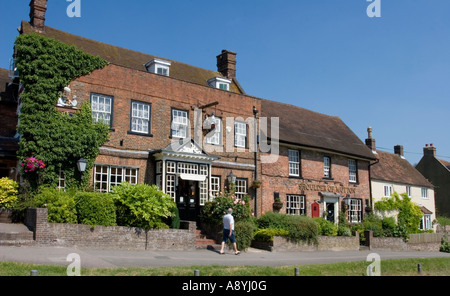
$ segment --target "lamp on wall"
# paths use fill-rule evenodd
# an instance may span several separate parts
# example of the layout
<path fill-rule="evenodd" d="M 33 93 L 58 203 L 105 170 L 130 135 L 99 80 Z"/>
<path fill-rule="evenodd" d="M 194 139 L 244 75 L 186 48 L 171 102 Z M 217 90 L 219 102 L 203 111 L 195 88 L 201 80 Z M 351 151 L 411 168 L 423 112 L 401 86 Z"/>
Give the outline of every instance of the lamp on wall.
<path fill-rule="evenodd" d="M 237 176 L 233 174 L 233 171 L 231 171 L 231 172 L 227 177 L 228 184 L 233 185 L 235 185 Z"/>
<path fill-rule="evenodd" d="M 82 159 L 79 159 L 77 163 L 77 167 L 80 173 L 84 173 L 86 170 L 87 162 L 84 158 L 80 158 Z"/>

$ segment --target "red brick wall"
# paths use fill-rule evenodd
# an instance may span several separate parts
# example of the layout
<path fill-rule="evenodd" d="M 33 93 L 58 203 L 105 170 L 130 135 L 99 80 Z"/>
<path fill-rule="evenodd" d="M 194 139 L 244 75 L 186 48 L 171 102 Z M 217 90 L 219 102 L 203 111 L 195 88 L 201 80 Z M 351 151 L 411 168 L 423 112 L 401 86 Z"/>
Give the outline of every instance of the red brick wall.
<path fill-rule="evenodd" d="M 191 124 L 191 137 L 194 137 L 194 108 L 218 101 L 219 105 L 205 109 L 203 115 L 211 115 L 215 110 L 215 116 L 222 118 L 223 126 L 223 146 L 214 148 L 222 148 L 222 152 L 215 151 L 210 154 L 219 155 L 221 161 L 254 165 L 254 154 L 247 149 L 243 152 L 227 152 L 226 117 L 253 118 L 253 106 L 260 110 L 260 99 L 203 86 L 178 80 L 172 78 L 126 68 L 114 65 L 108 65 L 103 69 L 97 70 L 90 74 L 79 78 L 73 81 L 70 86 L 80 105 L 85 102 L 90 102 L 90 93 L 98 93 L 113 97 L 113 122 L 110 140 L 102 147 L 124 151 L 124 155 L 113 155 L 103 152 L 97 159 L 98 163 L 114 165 L 139 167 L 139 183 L 154 183 L 152 162 L 145 159 L 133 159 L 126 155 L 126 151 L 147 151 L 151 149 L 161 149 L 166 147 L 173 141 L 170 137 L 171 108 L 175 108 L 188 111 Z M 151 132 L 153 137 L 129 134 L 130 128 L 131 100 L 146 102 L 151 104 Z M 221 182 L 225 182 L 226 176 L 232 171 L 240 178 L 247 178 L 250 185 L 253 180 L 253 169 L 242 169 L 225 165 L 216 165 L 212 174 L 221 176 Z M 235 141 L 232 134 L 228 141 Z"/>
<path fill-rule="evenodd" d="M 262 177 L 262 204 L 260 205 L 262 212 L 272 211 L 272 206 L 274 199 L 274 192 L 279 192 L 281 201 L 284 203 L 283 209 L 279 212 L 286 213 L 286 195 L 292 194 L 299 195 L 306 195 L 306 207 L 307 215 L 311 217 L 311 205 L 316 201 L 323 200 L 318 191 L 300 191 L 299 184 L 306 183 L 322 185 L 341 186 L 351 188 L 355 188 L 355 193 L 350 194 L 350 198 L 358 198 L 363 199 L 363 207 L 366 205 L 365 200 L 370 198 L 369 177 L 368 168 L 369 162 L 360 160 L 357 161 L 358 168 L 357 177 L 359 181 L 355 184 L 349 182 L 349 177 L 348 160 L 352 157 L 346 157 L 329 153 L 325 154 L 331 157 L 332 168 L 331 166 L 332 179 L 323 179 L 324 173 L 323 161 L 324 153 L 311 150 L 300 150 L 301 162 L 300 160 L 301 178 L 289 177 L 289 165 L 288 148 L 281 146 L 278 162 L 273 164 L 261 164 Z M 321 215 L 323 211 L 323 203 L 319 204 Z M 345 196 L 348 194 L 341 194 Z"/>

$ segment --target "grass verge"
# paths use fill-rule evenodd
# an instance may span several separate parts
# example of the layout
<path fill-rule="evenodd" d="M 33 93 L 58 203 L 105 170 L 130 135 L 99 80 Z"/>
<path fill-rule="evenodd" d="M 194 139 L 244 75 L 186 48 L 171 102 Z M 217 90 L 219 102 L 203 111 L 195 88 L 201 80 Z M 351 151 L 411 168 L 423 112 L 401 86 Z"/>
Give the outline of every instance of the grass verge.
<path fill-rule="evenodd" d="M 202 276 L 293 276 L 295 267 L 300 267 L 300 276 L 366 276 L 366 270 L 370 263 L 363 261 L 357 262 L 348 262 L 328 264 L 293 266 L 270 267 L 266 266 L 242 266 L 236 267 L 211 265 L 209 266 L 173 267 L 151 268 L 121 268 L 99 269 L 88 269 L 84 268 L 80 271 L 82 276 L 193 276 L 194 270 L 199 269 Z M 381 260 L 381 276 L 418 276 L 417 266 L 421 263 L 422 276 L 446 276 L 450 275 L 450 258 L 416 258 L 412 259 Z M 29 276 L 31 270 L 38 270 L 40 276 L 66 276 L 67 267 L 61 266 L 37 265 L 22 263 L 0 262 L 0 276 Z"/>

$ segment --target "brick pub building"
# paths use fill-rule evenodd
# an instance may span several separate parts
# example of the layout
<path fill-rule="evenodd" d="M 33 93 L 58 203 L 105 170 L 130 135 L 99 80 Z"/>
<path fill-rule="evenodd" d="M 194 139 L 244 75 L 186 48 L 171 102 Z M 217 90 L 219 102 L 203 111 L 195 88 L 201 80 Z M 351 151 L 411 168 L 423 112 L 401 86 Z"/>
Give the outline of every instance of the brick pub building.
<path fill-rule="evenodd" d="M 96 190 L 107 192 L 113 186 L 123 182 L 155 184 L 172 196 L 179 208 L 182 220 L 197 220 L 202 205 L 228 187 L 228 176 L 235 176 L 236 194 L 238 198 L 248 195 L 252 198 L 252 207 L 256 216 L 273 209 L 274 198 L 278 196 L 284 205 L 280 212 L 313 216 L 325 216 L 336 223 L 340 211 L 344 209 L 352 222 L 359 222 L 370 199 L 369 164 L 374 158 L 370 151 L 339 118 L 320 114 L 300 108 L 258 98 L 246 94 L 236 78 L 236 53 L 224 49 L 217 57 L 217 71 L 203 69 L 172 60 L 117 47 L 64 32 L 44 25 L 47 0 L 32 0 L 31 5 L 30 22 L 21 22 L 20 34 L 37 33 L 74 46 L 87 53 L 101 57 L 110 63 L 106 67 L 74 80 L 70 84 L 70 97 L 78 102 L 77 107 L 60 105 L 59 109 L 64 112 L 75 112 L 82 103 L 91 102 L 94 120 L 102 120 L 110 125 L 110 140 L 102 146 L 91 175 L 92 184 Z M 269 127 L 272 117 L 280 118 L 279 153 L 277 161 L 271 164 L 261 160 L 270 154 L 255 148 L 257 126 L 254 117 L 268 117 Z M 276 143 L 273 135 L 261 132 L 261 144 Z M 252 186 L 255 181 L 261 181 L 261 186 Z"/>

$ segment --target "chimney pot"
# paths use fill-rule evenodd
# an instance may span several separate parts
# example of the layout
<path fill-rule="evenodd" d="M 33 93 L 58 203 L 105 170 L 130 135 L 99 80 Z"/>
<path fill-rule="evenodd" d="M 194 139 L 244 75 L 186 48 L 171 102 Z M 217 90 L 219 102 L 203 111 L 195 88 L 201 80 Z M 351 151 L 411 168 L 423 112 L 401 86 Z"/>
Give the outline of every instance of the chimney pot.
<path fill-rule="evenodd" d="M 47 8 L 47 0 L 31 0 L 29 5 L 30 7 L 30 23 L 32 27 L 39 31 L 44 31 L 45 29 L 45 16 Z"/>
<path fill-rule="evenodd" d="M 218 72 L 219 72 L 226 77 L 231 80 L 236 77 L 236 54 L 237 53 L 226 50 L 222 50 L 221 54 L 217 56 L 217 62 Z"/>
<path fill-rule="evenodd" d="M 427 143 L 426 146 L 424 148 L 424 156 L 431 156 L 436 157 L 436 146 L 435 148 L 433 144 L 428 145 Z"/>
<path fill-rule="evenodd" d="M 376 149 L 376 143 L 374 138 L 373 140 L 372 134 L 373 130 L 372 127 L 370 127 L 367 129 L 368 133 L 368 137 L 365 141 L 366 145 L 367 146 L 373 151 L 377 150 Z"/>
<path fill-rule="evenodd" d="M 394 147 L 394 153 L 400 156 L 400 157 L 404 157 L 404 147 L 402 145 L 398 145 Z"/>

